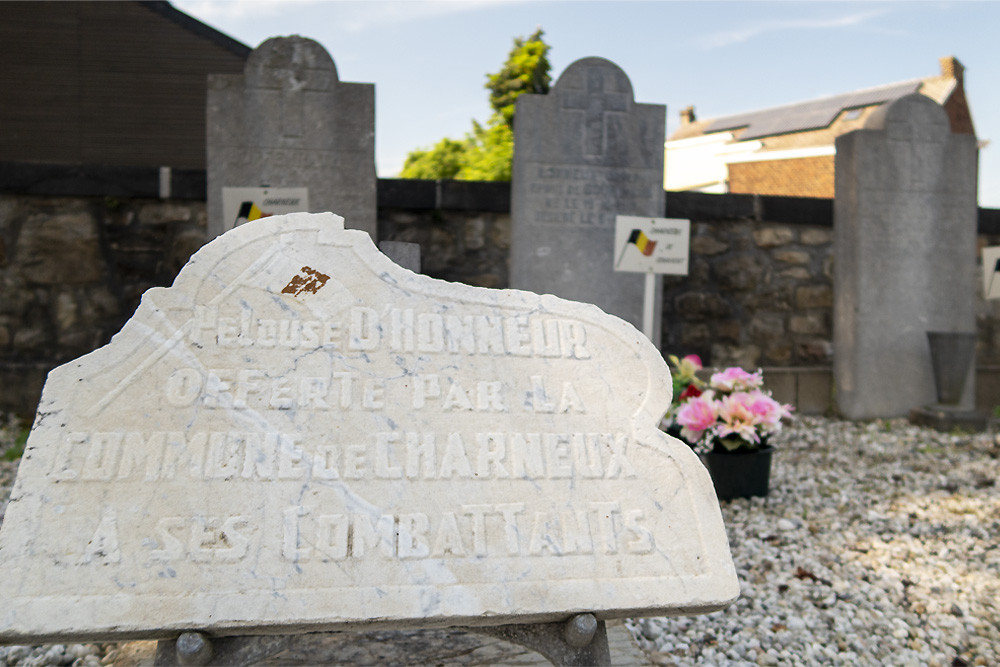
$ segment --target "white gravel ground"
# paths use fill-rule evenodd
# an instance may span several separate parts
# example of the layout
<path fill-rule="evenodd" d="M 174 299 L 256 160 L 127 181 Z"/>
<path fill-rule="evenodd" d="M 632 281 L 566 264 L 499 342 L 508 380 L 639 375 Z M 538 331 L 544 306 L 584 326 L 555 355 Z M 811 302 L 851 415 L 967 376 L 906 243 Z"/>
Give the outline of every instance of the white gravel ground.
<path fill-rule="evenodd" d="M 742 588 L 742 599 L 725 611 L 700 617 L 641 620 L 629 623 L 641 645 L 658 665 L 902 665 L 927 666 L 1000 665 L 1000 447 L 991 435 L 944 434 L 910 425 L 905 421 L 858 423 L 801 417 L 779 435 L 769 498 L 726 502 L 721 505 Z"/>
<path fill-rule="evenodd" d="M 829 665 L 1000 666 L 1000 445 L 993 435 L 942 434 L 900 421 L 859 423 L 802 417 L 779 435 L 769 498 L 721 504 L 742 587 L 742 599 L 725 611 L 701 617 L 643 619 L 628 623 L 654 665 Z M 114 644 L 0 648 L 0 666 L 84 665 L 94 667 L 109 660 Z M 0 519 L 17 464 L 0 462 Z M 18 428 L 0 415 L 0 454 L 13 442 Z"/>

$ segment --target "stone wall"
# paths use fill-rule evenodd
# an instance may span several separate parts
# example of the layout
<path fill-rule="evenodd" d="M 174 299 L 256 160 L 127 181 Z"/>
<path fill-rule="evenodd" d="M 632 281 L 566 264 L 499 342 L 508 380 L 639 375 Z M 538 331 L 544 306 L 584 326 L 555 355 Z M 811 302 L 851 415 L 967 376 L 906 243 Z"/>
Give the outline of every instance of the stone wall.
<path fill-rule="evenodd" d="M 421 250 L 421 272 L 434 278 L 489 288 L 507 288 L 509 284 L 509 256 L 511 225 L 509 197 L 510 188 L 508 183 L 489 183 L 413 181 L 397 179 L 380 179 L 378 195 L 378 233 L 380 241 L 394 241 L 420 244 Z"/>
<path fill-rule="evenodd" d="M 134 311 L 144 290 L 170 284 L 188 257 L 204 243 L 206 229 L 203 174 L 176 175 L 170 188 L 186 199 L 157 198 L 158 177 L 107 180 L 107 172 L 81 185 L 77 174 L 71 178 L 19 180 L 13 188 L 0 171 L 0 227 L 0 409 L 32 413 L 48 370 L 106 343 Z M 688 193 L 668 193 L 665 216 L 692 219 L 691 272 L 687 277 L 666 277 L 663 314 L 663 353 L 700 355 L 711 366 L 765 367 L 768 383 L 780 399 L 796 403 L 802 412 L 821 412 L 828 406 L 831 389 L 832 329 L 832 204 L 831 200 Z M 509 286 L 510 184 L 379 180 L 379 238 L 420 244 L 424 273 L 435 278 L 500 289 Z M 978 297 L 978 394 L 981 409 L 1000 403 L 1000 301 L 987 302 Z M 1000 211 L 981 210 L 980 245 L 1000 245 Z M 127 184 L 115 191 L 108 183 Z"/>
<path fill-rule="evenodd" d="M 33 411 L 46 372 L 54 366 L 84 354 L 107 342 L 132 315 L 144 291 L 152 287 L 169 284 L 188 258 L 205 240 L 205 202 L 103 197 L 58 197 L 0 194 L 0 395 L 0 409 L 15 409 L 24 413 Z"/>
<path fill-rule="evenodd" d="M 714 366 L 738 365 L 742 367 L 828 365 L 832 357 L 832 229 L 820 226 L 779 224 L 749 220 L 718 222 L 692 220 L 690 268 L 689 276 L 664 277 L 663 349 L 682 354 L 696 353 Z"/>
<path fill-rule="evenodd" d="M 167 174 L 168 185 L 157 171 L 26 167 L 22 170 L 8 163 L 0 169 L 0 214 L 0 409 L 33 414 L 48 370 L 106 344 L 136 310 L 142 294 L 151 287 L 170 285 L 187 259 L 205 243 L 207 229 L 203 174 Z M 380 239 L 419 243 L 422 249 L 422 272 L 433 277 L 485 287 L 507 287 L 510 225 L 508 184 L 446 182 L 380 181 L 379 231 Z M 172 190 L 192 199 L 158 198 Z"/>
<path fill-rule="evenodd" d="M 994 366 L 1000 368 L 1000 299 L 986 300 L 983 297 L 982 268 L 980 259 L 977 287 L 977 309 L 976 314 L 978 339 L 977 344 L 977 364 L 981 366 Z M 983 247 L 1000 246 L 1000 229 L 992 233 L 980 233 L 977 240 L 980 252 Z M 1000 223 L 1000 209 L 996 213 L 997 223 Z"/>
<path fill-rule="evenodd" d="M 664 278 L 663 354 L 698 354 L 708 367 L 741 366 L 748 369 L 764 367 L 766 384 L 778 400 L 796 405 L 801 413 L 821 413 L 829 410 L 832 387 L 832 200 L 744 195 L 709 195 L 694 193 L 667 193 L 666 216 L 692 220 L 689 276 Z"/>
<path fill-rule="evenodd" d="M 977 283 L 976 308 L 976 327 L 978 336 L 976 350 L 976 388 L 977 408 L 990 411 L 1000 406 L 1000 299 L 988 300 L 983 299 L 983 284 L 981 278 Z M 980 251 L 983 247 L 1000 246 L 1000 210 L 979 209 L 979 235 L 977 240 Z M 981 258 L 978 276 L 982 276 Z"/>

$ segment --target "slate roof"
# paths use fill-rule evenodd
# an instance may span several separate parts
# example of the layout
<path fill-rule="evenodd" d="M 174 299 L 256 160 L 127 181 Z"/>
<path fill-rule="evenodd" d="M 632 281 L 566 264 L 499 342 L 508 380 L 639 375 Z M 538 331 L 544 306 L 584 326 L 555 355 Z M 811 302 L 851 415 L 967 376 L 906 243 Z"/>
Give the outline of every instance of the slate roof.
<path fill-rule="evenodd" d="M 921 84 L 920 78 L 910 81 L 880 86 L 810 101 L 711 119 L 702 132 L 706 133 L 747 128 L 740 137 L 741 141 L 769 136 L 824 128 L 830 125 L 842 111 L 887 102 L 917 91 Z"/>
<path fill-rule="evenodd" d="M 964 68 L 954 56 L 939 58 L 940 74 L 867 88 L 811 100 L 725 116 L 696 119 L 693 105 L 680 110 L 681 124 L 665 142 L 665 189 L 810 197 L 832 197 L 834 193 L 834 160 L 836 138 L 846 133 L 863 129 L 870 118 L 884 105 L 909 94 L 918 93 L 942 105 L 954 133 L 976 135 L 964 90 Z"/>
<path fill-rule="evenodd" d="M 698 137 L 719 132 L 733 132 L 735 142 L 765 138 L 765 146 L 770 149 L 794 146 L 831 144 L 834 136 L 862 126 L 854 121 L 859 114 L 844 114 L 845 111 L 860 110 L 862 119 L 876 107 L 916 91 L 943 105 L 955 101 L 950 99 L 956 88 L 962 89 L 962 74 L 964 67 L 953 56 L 940 59 L 941 71 L 939 75 L 870 87 L 832 96 L 764 109 L 718 117 L 684 121 L 669 137 L 668 141 Z M 966 128 L 958 131 L 973 132 L 970 119 L 966 119 Z M 960 89 L 961 105 L 965 105 L 964 92 Z"/>

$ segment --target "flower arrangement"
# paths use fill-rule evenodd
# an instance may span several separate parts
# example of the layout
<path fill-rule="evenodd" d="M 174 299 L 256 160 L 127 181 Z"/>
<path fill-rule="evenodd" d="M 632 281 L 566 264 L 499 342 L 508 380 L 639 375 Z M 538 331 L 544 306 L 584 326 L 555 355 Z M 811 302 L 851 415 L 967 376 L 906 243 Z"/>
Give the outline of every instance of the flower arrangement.
<path fill-rule="evenodd" d="M 673 401 L 675 405 L 692 397 L 700 396 L 705 383 L 697 377 L 696 373 L 703 368 L 699 355 L 689 355 L 681 359 L 673 355 L 669 355 L 669 359 L 674 368 L 672 375 Z"/>
<path fill-rule="evenodd" d="M 712 450 L 719 452 L 751 451 L 765 446 L 770 435 L 779 431 L 782 425 L 782 418 L 790 416 L 793 407 L 776 402 L 763 388 L 762 370 L 751 374 L 738 367 L 731 367 L 712 375 L 705 390 L 705 383 L 697 379 L 695 373 L 702 368 L 699 358 L 694 354 L 682 359 L 672 356 L 668 357 L 675 368 L 674 385 L 676 401 L 667 416 L 668 424 L 667 432 L 679 436 L 700 453 Z"/>

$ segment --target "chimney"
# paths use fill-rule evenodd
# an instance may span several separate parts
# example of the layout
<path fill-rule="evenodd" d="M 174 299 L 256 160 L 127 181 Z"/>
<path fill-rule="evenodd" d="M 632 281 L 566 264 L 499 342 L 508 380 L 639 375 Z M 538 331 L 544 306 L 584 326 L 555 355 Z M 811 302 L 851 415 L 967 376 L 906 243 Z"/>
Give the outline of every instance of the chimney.
<path fill-rule="evenodd" d="M 939 59 L 941 75 L 956 79 L 959 86 L 963 86 L 963 82 L 964 66 L 953 56 L 947 56 Z"/>
<path fill-rule="evenodd" d="M 680 111 L 680 117 L 682 126 L 683 125 L 689 124 L 695 121 L 696 119 L 694 106 L 687 106 Z"/>

